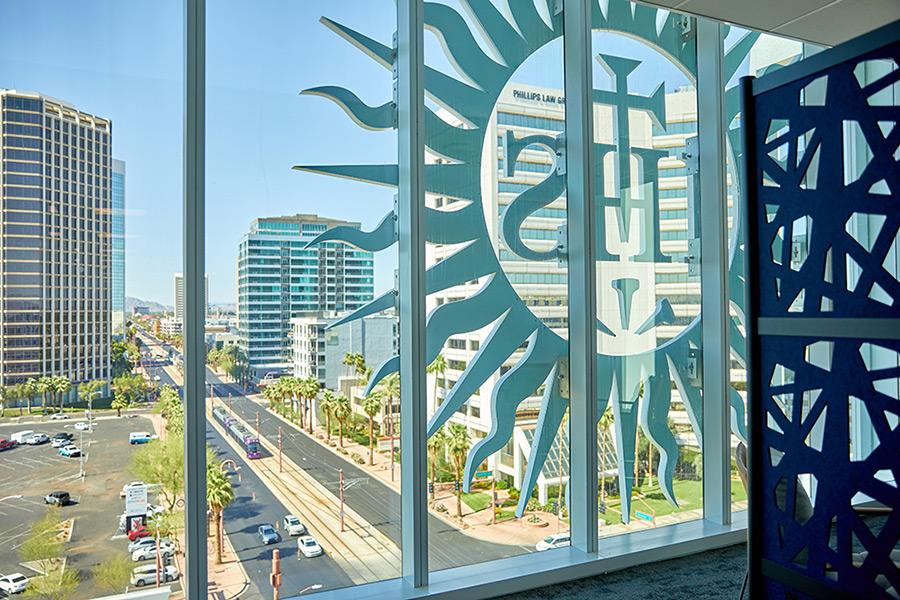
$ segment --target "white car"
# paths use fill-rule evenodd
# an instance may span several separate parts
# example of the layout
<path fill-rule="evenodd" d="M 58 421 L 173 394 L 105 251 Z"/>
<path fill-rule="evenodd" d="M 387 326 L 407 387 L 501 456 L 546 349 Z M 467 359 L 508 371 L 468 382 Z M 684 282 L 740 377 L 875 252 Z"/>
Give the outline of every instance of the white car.
<path fill-rule="evenodd" d="M 32 445 L 37 445 L 48 442 L 50 437 L 45 434 L 41 433 L 35 433 L 27 442 L 27 444 Z"/>
<path fill-rule="evenodd" d="M 158 381 L 157 382 L 161 380 L 161 377 L 158 375 L 157 374 L 154 378 L 154 381 Z"/>
<path fill-rule="evenodd" d="M 143 481 L 133 481 L 133 482 L 126 484 L 122 489 L 120 493 L 120 497 L 123 498 L 125 497 L 128 489 L 134 487 L 144 486 L 145 485 Z"/>
<path fill-rule="evenodd" d="M 77 446 L 73 445 L 66 445 L 58 449 L 60 455 L 70 457 L 77 457 L 81 456 L 81 451 Z"/>
<path fill-rule="evenodd" d="M 30 580 L 21 573 L 14 573 L 14 574 L 2 577 L 0 577 L 0 589 L 9 594 L 21 593 L 25 590 Z"/>
<path fill-rule="evenodd" d="M 154 537 L 144 537 L 146 538 L 141 538 L 129 543 L 128 550 L 129 553 L 134 553 L 136 550 L 147 547 L 151 547 L 155 548 L 156 540 Z M 160 545 L 170 545 L 173 543 L 167 538 L 160 538 Z"/>
<path fill-rule="evenodd" d="M 90 428 L 90 424 L 86 422 L 76 422 L 74 426 L 76 430 L 82 430 L 82 431 L 91 429 Z"/>
<path fill-rule="evenodd" d="M 154 540 L 154 543 L 144 545 L 136 549 L 132 553 L 132 560 L 136 562 L 147 560 L 155 560 L 156 556 L 156 545 Z M 164 557 L 173 555 L 175 552 L 175 546 L 170 542 L 166 544 L 161 542 L 159 546 L 159 554 Z"/>
<path fill-rule="evenodd" d="M 537 551 L 543 551 L 558 548 L 565 547 L 570 545 L 570 533 L 553 534 L 538 542 L 535 547 Z"/>
<path fill-rule="evenodd" d="M 50 420 L 56 420 L 69 419 L 69 415 L 62 413 L 54 413 L 50 418 Z"/>
<path fill-rule="evenodd" d="M 290 536 L 301 535 L 305 535 L 307 532 L 307 528 L 299 519 L 299 518 L 293 515 L 287 515 L 284 519 L 284 529 Z"/>
<path fill-rule="evenodd" d="M 324 552 L 322 548 L 312 536 L 303 536 L 298 539 L 298 548 L 304 557 L 310 558 L 322 555 Z"/>
<path fill-rule="evenodd" d="M 147 585 L 155 585 L 157 574 L 156 565 L 146 565 L 134 569 L 130 580 L 131 584 L 140 587 Z M 175 566 L 166 566 L 160 574 L 160 582 L 164 583 L 178 578 L 178 572 Z"/>

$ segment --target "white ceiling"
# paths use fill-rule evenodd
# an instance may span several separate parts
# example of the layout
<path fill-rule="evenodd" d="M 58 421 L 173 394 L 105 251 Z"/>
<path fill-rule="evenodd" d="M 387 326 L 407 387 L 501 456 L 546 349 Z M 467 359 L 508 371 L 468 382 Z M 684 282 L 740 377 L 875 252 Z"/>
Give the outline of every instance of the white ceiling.
<path fill-rule="evenodd" d="M 832 46 L 848 40 L 900 19 L 900 0 L 639 0 L 645 4 L 710 18 L 741 26 L 823 45 Z"/>

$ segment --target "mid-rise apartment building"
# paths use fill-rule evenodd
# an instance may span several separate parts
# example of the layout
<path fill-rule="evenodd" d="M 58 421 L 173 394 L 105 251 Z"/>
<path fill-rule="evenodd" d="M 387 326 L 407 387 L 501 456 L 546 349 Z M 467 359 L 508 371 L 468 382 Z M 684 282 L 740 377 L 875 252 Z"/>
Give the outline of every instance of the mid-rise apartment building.
<path fill-rule="evenodd" d="M 247 354 L 250 366 L 257 369 L 268 366 L 292 369 L 292 318 L 300 316 L 325 312 L 345 313 L 357 309 L 373 298 L 374 284 L 374 263 L 372 253 L 356 249 L 341 243 L 326 242 L 310 248 L 304 247 L 320 233 L 337 226 L 361 227 L 359 223 L 324 218 L 308 214 L 256 219 L 240 242 L 237 263 L 238 332 L 241 346 Z"/>
<path fill-rule="evenodd" d="M 62 375 L 74 382 L 109 378 L 112 301 L 112 125 L 110 120 L 83 112 L 67 102 L 38 93 L 0 89 L 0 145 L 2 149 L 0 223 L 0 385 L 7 386 L 34 377 Z"/>

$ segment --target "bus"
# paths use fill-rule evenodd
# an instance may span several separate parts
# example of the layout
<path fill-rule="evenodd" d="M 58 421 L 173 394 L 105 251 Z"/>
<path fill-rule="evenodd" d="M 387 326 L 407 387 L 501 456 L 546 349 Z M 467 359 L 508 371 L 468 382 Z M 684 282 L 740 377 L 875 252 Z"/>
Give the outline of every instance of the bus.
<path fill-rule="evenodd" d="M 234 422 L 228 429 L 229 434 L 240 443 L 245 450 L 248 459 L 255 459 L 261 456 L 259 440 L 256 435 L 240 423 Z"/>

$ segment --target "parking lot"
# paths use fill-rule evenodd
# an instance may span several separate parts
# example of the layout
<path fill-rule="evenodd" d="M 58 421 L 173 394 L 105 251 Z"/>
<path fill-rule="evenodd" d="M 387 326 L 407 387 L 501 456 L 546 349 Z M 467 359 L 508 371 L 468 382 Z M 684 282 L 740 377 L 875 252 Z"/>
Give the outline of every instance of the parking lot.
<path fill-rule="evenodd" d="M 78 419 L 0 425 L 0 439 L 9 439 L 13 433 L 25 430 L 44 433 L 51 437 L 61 431 L 74 434 L 71 442 L 82 449 L 85 477 L 80 476 L 81 459 L 64 457 L 49 442 L 36 446 L 22 445 L 0 452 L 0 575 L 20 572 L 30 577 L 35 573 L 19 563 L 18 548 L 29 533 L 31 524 L 42 517 L 45 511 L 43 497 L 50 492 L 59 490 L 69 492 L 72 504 L 61 508 L 61 517 L 74 519 L 72 539 L 65 547 L 64 553 L 68 558 L 68 567 L 80 570 L 83 581 L 72 598 L 76 600 L 104 595 L 94 588 L 90 574 L 96 565 L 115 554 L 124 554 L 128 543 L 127 538 L 117 531 L 119 515 L 123 512 L 124 502 L 120 497 L 121 487 L 135 478 L 127 470 L 132 452 L 138 447 L 128 443 L 129 432 L 154 431 L 149 415 L 129 415 L 118 418 L 113 415 L 95 418 L 93 431 L 77 431 L 74 426 Z"/>

